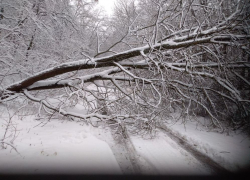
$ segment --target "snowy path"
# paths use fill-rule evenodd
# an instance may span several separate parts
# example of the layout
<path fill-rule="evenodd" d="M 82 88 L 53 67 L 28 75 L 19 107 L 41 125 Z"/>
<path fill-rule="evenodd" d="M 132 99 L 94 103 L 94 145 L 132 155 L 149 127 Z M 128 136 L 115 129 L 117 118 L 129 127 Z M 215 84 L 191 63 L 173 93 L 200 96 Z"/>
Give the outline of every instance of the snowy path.
<path fill-rule="evenodd" d="M 109 145 L 98 137 L 104 134 L 99 134 L 105 130 L 99 132 L 99 129 L 89 126 L 84 125 L 84 127 L 75 122 L 61 122 L 57 120 L 54 120 L 43 127 L 40 126 L 32 128 L 40 122 L 38 122 L 31 119 L 27 119 L 18 122 L 18 128 L 21 129 L 20 133 L 14 144 L 21 155 L 21 156 L 9 148 L 5 150 L 0 149 L 0 173 L 37 174 L 90 174 L 120 174 L 122 173 L 118 164 Z M 1 136 L 3 131 L 1 131 Z"/>
<path fill-rule="evenodd" d="M 183 149 L 174 141 L 165 134 L 159 131 L 157 136 L 153 139 L 147 140 L 149 139 L 142 139 L 139 137 L 134 136 L 130 137 L 132 143 L 138 155 L 138 161 L 143 174 L 150 174 L 173 175 L 207 175 L 212 174 L 211 170 L 202 164 L 198 161 L 189 153 Z"/>
<path fill-rule="evenodd" d="M 194 157 L 200 162 L 204 165 L 210 169 L 211 169 L 214 174 L 224 174 L 231 173 L 208 156 L 205 154 L 200 152 L 193 146 L 187 141 L 171 132 L 171 130 L 164 125 L 162 125 L 161 129 L 172 139 L 181 147 L 191 154 Z"/>
<path fill-rule="evenodd" d="M 169 174 L 173 175 L 186 174 L 211 174 L 208 168 L 199 163 L 196 159 L 191 156 L 176 143 L 163 133 L 159 132 L 156 139 L 146 140 L 136 136 L 132 136 L 127 140 L 122 143 L 115 140 L 111 133 L 109 128 L 97 128 L 78 122 L 74 122 L 54 120 L 45 125 L 44 127 L 39 126 L 32 128 L 40 122 L 33 119 L 33 116 L 28 116 L 21 120 L 15 119 L 18 129 L 20 129 L 20 133 L 14 144 L 21 156 L 9 148 L 5 150 L 0 149 L 0 173 L 37 174 L 128 174 L 133 174 L 137 173 L 144 174 Z M 1 137 L 3 132 L 1 129 L 0 135 Z"/>
<path fill-rule="evenodd" d="M 183 139 L 193 146 L 200 152 L 204 154 L 209 157 L 221 166 L 231 172 L 237 172 L 243 170 L 249 170 L 250 166 L 250 140 L 249 135 L 243 133 L 239 131 L 222 133 L 213 132 L 209 132 L 206 128 L 196 121 L 192 121 L 194 122 L 189 122 L 184 125 L 181 122 L 168 124 L 169 129 L 171 129 L 171 133 Z M 199 117 L 199 122 L 205 123 L 202 117 Z"/>
<path fill-rule="evenodd" d="M 158 130 L 155 139 L 144 139 L 139 136 L 130 136 L 127 140 L 121 139 L 116 139 L 114 134 L 112 134 L 109 127 L 101 127 L 97 128 L 78 122 L 72 122 L 54 119 L 43 127 L 41 126 L 34 127 L 41 122 L 34 120 L 34 116 L 26 116 L 21 119 L 14 119 L 20 133 L 14 143 L 15 146 L 21 155 L 19 155 L 9 147 L 6 149 L 0 149 L 0 173 L 39 174 L 132 174 L 192 175 L 204 175 L 213 174 L 219 170 L 208 165 L 206 158 L 202 161 L 200 157 L 187 151 L 186 146 L 182 146 L 181 143 L 171 138 L 168 133 Z M 4 130 L 3 124 L 5 119 L 0 119 L 0 137 L 2 137 Z M 192 135 L 192 132 L 185 135 Z M 191 138 L 190 143 L 194 143 Z M 230 143 L 227 148 L 230 149 Z M 240 151 L 247 153 L 249 151 Z M 230 152 L 233 152 L 232 147 Z M 225 156 L 228 154 L 221 154 Z M 215 137 L 219 137 L 217 134 Z"/>

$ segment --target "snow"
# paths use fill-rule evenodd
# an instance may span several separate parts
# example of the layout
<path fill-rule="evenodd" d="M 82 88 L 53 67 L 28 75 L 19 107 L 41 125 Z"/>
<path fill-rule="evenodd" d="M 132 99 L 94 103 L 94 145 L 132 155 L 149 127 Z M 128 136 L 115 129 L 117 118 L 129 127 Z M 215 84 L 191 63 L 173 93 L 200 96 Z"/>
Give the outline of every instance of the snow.
<path fill-rule="evenodd" d="M 223 134 L 216 132 L 211 132 L 206 130 L 199 122 L 204 122 L 204 118 L 199 117 L 197 121 L 187 122 L 185 125 L 179 122 L 172 125 L 167 124 L 174 134 L 184 137 L 187 141 L 191 143 L 200 151 L 206 154 L 210 157 L 215 161 L 227 169 L 231 171 L 236 172 L 241 169 L 245 168 L 250 167 L 250 138 L 245 134 L 238 132 L 223 133 Z M 173 114 L 174 118 L 178 116 L 177 114 Z"/>
<path fill-rule="evenodd" d="M 14 150 L 10 151 L 11 148 L 3 149 L 0 150 L 0 173 L 41 174 L 117 174 L 121 174 L 121 170 L 114 156 L 112 151 L 107 143 L 97 137 L 106 135 L 107 131 L 80 123 L 66 121 L 54 120 L 42 127 L 42 125 L 36 126 L 41 122 L 34 120 L 34 116 L 28 116 L 22 120 L 14 119 L 20 132 L 14 144 L 20 154 L 17 154 Z M 1 128 L 0 136 L 3 137 L 3 129 Z"/>
<path fill-rule="evenodd" d="M 35 115 L 29 114 L 23 115 L 13 116 L 12 122 L 18 130 L 18 135 L 13 144 L 20 154 L 14 151 L 9 145 L 7 149 L 0 149 L 0 173 L 29 174 L 134 174 L 132 173 L 167 175 L 206 175 L 214 173 L 208 167 L 197 160 L 187 151 L 182 148 L 163 131 L 158 129 L 154 138 L 147 139 L 137 135 L 130 135 L 128 140 L 118 139 L 111 133 L 111 129 L 103 125 L 97 128 L 87 124 L 82 121 L 70 121 L 63 117 L 57 116 L 50 120 L 46 119 L 36 119 Z M 207 132 L 203 126 L 198 126 L 196 121 L 186 123 L 184 128 L 183 124 L 179 123 L 172 124 L 170 118 L 167 125 L 175 135 L 183 138 L 193 145 L 200 151 L 206 154 L 225 168 L 231 171 L 236 171 L 240 168 L 244 168 L 250 165 L 250 139 L 243 134 L 232 133 L 228 135 L 214 132 Z M 3 137 L 6 121 L 8 118 L 8 114 L 0 104 L 0 137 Z M 80 104 L 74 108 L 70 107 L 69 110 L 78 113 L 87 113 Z M 4 141 L 10 142 L 10 137 Z M 199 121 L 204 121 L 200 117 Z M 171 114 L 175 116 L 178 114 Z"/>
<path fill-rule="evenodd" d="M 139 155 L 139 156 L 143 157 L 146 161 L 144 165 L 147 163 L 153 168 L 147 173 L 154 173 L 164 175 L 166 174 L 171 175 L 206 175 L 211 174 L 210 170 L 200 163 L 184 150 L 179 147 L 176 143 L 165 134 L 159 131 L 154 139 L 143 139 L 135 136 L 131 137 L 134 146 Z"/>
<path fill-rule="evenodd" d="M 102 8 L 103 7 L 106 13 L 110 16 L 113 14 L 113 9 L 115 0 L 99 0 L 98 5 Z"/>

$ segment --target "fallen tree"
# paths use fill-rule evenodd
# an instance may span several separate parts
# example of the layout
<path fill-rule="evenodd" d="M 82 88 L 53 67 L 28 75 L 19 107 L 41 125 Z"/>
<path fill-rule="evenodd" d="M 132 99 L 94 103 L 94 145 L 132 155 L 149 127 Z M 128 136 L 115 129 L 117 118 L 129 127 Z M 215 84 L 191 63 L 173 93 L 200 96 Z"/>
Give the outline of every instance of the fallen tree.
<path fill-rule="evenodd" d="M 97 34 L 97 52 L 92 56 L 84 54 L 85 58 L 74 61 L 67 62 L 36 72 L 21 80 L 7 85 L 1 89 L 1 102 L 11 101 L 15 97 L 20 94 L 37 103 L 49 113 L 54 114 L 55 112 L 68 117 L 72 117 L 90 121 L 93 117 L 105 122 L 117 126 L 117 130 L 122 132 L 127 125 L 132 133 L 140 133 L 151 132 L 157 126 L 164 122 L 170 113 L 179 110 L 184 123 L 192 115 L 200 115 L 209 117 L 211 127 L 220 129 L 249 127 L 250 94 L 249 89 L 250 85 L 249 30 L 249 5 L 248 1 L 231 1 L 227 7 L 223 9 L 223 1 L 208 1 L 204 4 L 193 1 L 180 1 L 183 3 L 172 3 L 162 0 L 152 3 L 155 9 L 153 21 L 153 25 L 140 25 L 148 14 L 143 14 L 142 10 L 133 18 L 127 15 L 134 20 L 128 25 L 128 29 L 124 35 L 107 49 L 99 52 L 100 43 Z M 83 102 L 88 110 L 87 114 L 74 113 L 65 109 L 71 99 L 76 103 Z M 60 92 L 60 103 L 55 106 L 45 99 L 50 96 L 45 90 L 63 88 Z M 139 45 L 133 45 L 131 38 L 137 39 Z M 44 98 L 39 98 L 31 91 L 40 93 Z M 85 73 L 88 69 L 93 69 L 97 72 Z M 125 47 L 120 44 L 126 44 L 126 50 L 115 52 Z M 202 13 L 198 18 L 197 13 Z"/>

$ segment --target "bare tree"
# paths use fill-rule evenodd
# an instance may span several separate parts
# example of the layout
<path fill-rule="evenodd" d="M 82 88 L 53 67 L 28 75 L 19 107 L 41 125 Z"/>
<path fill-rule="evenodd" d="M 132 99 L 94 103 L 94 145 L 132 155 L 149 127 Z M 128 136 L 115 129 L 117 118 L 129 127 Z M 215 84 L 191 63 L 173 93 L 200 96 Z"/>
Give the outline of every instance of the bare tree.
<path fill-rule="evenodd" d="M 168 0 L 141 0 L 117 4 L 116 9 L 117 14 L 113 20 L 113 27 L 106 33 L 98 33 L 98 28 L 92 29 L 95 34 L 96 44 L 87 47 L 82 52 L 84 57 L 74 56 L 79 60 L 66 62 L 52 67 L 47 67 L 43 70 L 34 72 L 27 77 L 23 77 L 18 81 L 8 84 L 1 89 L 1 103 L 10 100 L 15 96 L 21 95 L 37 103 L 49 113 L 54 114 L 55 112 L 68 117 L 72 117 L 90 122 L 94 119 L 113 125 L 120 131 L 127 129 L 133 133 L 150 133 L 165 120 L 169 113 L 174 109 L 179 111 L 184 122 L 192 115 L 201 115 L 210 117 L 211 127 L 221 130 L 228 128 L 249 128 L 250 98 L 249 90 L 250 84 L 249 70 L 250 66 L 249 57 L 249 0 L 229 0 L 231 1 L 214 0 L 201 1 L 197 0 L 184 0 L 180 1 Z M 86 106 L 87 114 L 73 113 L 66 108 L 71 101 L 74 105 L 80 102 Z M 46 99 L 51 96 L 47 91 L 60 88 L 57 92 L 60 103 L 54 105 Z M 69 51 L 64 51 L 68 53 L 75 49 L 64 41 L 60 40 L 64 47 L 69 47 Z M 73 33 L 72 37 L 79 37 L 79 33 Z M 45 32 L 46 27 L 40 26 Z M 95 46 L 97 50 L 89 48 Z M 6 29 L 5 25 L 0 26 Z M 71 23 L 71 19 L 66 20 Z"/>

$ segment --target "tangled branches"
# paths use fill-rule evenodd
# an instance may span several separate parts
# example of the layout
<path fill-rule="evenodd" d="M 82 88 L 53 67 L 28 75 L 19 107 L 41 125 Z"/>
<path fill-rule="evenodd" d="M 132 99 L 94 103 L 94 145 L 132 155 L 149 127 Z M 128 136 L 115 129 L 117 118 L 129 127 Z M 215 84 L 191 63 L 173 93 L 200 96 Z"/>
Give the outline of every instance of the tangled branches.
<path fill-rule="evenodd" d="M 227 128 L 236 128 L 249 127 L 250 99 L 250 86 L 249 17 L 249 4 L 245 1 L 228 1 L 228 5 L 224 1 L 214 0 L 201 2 L 187 1 L 173 2 L 161 0 L 152 2 L 152 16 L 143 11 L 143 4 L 137 3 L 141 13 L 136 12 L 128 18 L 133 19 L 129 25 L 125 35 L 102 52 L 101 45 L 108 45 L 106 41 L 101 42 L 99 35 L 97 37 L 97 52 L 93 57 L 86 55 L 87 59 L 69 62 L 38 72 L 18 82 L 8 85 L 2 90 L 1 101 L 10 97 L 14 94 L 21 93 L 31 100 L 40 103 L 40 108 L 50 114 L 58 113 L 64 116 L 77 118 L 92 123 L 103 122 L 115 127 L 117 132 L 121 132 L 125 136 L 126 132 L 135 133 L 150 134 L 174 111 L 180 113 L 184 122 L 191 116 L 199 115 L 208 117 L 210 121 L 210 127 L 217 128 L 222 131 Z M 50 89 L 58 89 L 57 103 L 51 103 L 47 97 L 53 98 L 46 91 Z M 79 105 L 85 108 L 84 114 L 71 111 L 69 107 Z M 34 96 L 31 91 L 38 91 L 40 98 Z M 96 71 L 86 75 L 88 69 Z M 116 53 L 116 49 L 128 49 Z M 64 78 L 64 74 L 69 75 Z"/>

